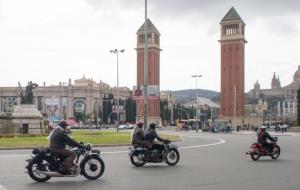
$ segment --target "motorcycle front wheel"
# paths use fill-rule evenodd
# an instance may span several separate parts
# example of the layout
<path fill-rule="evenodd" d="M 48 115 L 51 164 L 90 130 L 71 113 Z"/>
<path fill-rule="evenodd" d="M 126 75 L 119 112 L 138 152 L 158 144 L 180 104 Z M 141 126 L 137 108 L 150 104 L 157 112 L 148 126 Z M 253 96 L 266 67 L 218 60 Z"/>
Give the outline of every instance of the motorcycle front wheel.
<path fill-rule="evenodd" d="M 166 153 L 166 157 L 165 159 L 167 160 L 165 160 L 167 164 L 172 166 L 177 164 L 179 162 L 180 156 L 180 155 L 177 149 L 171 148 L 173 149 L 169 149 Z"/>
<path fill-rule="evenodd" d="M 103 161 L 100 156 L 94 155 L 90 155 L 92 156 L 85 157 L 81 163 L 81 174 L 86 178 L 90 180 L 95 180 L 102 176 L 104 172 L 105 169 L 105 165 Z"/>
<path fill-rule="evenodd" d="M 139 160 L 137 156 L 133 155 L 130 155 L 130 160 L 133 165 L 137 167 L 141 167 L 145 165 L 147 163 L 145 161 Z"/>
<path fill-rule="evenodd" d="M 38 182 L 43 182 L 47 181 L 52 177 L 46 176 L 48 175 L 41 173 L 44 171 L 49 171 L 49 161 L 45 158 L 41 158 L 37 159 L 33 159 L 30 161 L 29 162 L 27 168 L 29 176 L 34 180 Z"/>
<path fill-rule="evenodd" d="M 255 152 L 253 152 L 250 154 L 253 161 L 257 161 L 260 157 L 259 153 Z"/>
<path fill-rule="evenodd" d="M 274 152 L 271 156 L 273 160 L 274 159 L 275 160 L 276 158 L 277 160 L 280 155 L 280 147 L 279 146 L 275 146 L 273 149 L 273 153 Z"/>

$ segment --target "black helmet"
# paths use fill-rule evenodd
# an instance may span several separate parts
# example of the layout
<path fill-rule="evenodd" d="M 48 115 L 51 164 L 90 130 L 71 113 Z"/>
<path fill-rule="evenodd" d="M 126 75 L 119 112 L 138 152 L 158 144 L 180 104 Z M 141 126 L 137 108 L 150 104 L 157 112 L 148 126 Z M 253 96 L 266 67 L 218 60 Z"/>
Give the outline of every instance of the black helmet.
<path fill-rule="evenodd" d="M 64 120 L 62 120 L 61 122 L 60 120 L 59 126 L 63 128 L 64 129 L 68 126 L 70 125 Z"/>
<path fill-rule="evenodd" d="M 154 129 L 156 128 L 156 124 L 155 123 L 151 123 L 149 126 L 149 128 Z"/>

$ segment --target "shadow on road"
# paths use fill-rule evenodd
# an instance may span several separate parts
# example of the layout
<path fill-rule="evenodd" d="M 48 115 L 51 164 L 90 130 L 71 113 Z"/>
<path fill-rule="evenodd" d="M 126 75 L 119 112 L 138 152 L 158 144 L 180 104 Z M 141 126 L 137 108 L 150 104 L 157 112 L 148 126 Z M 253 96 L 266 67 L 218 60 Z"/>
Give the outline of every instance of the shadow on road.
<path fill-rule="evenodd" d="M 133 169 L 140 170 L 152 170 L 150 171 L 160 169 L 166 170 L 170 170 L 177 169 L 183 167 L 180 165 L 171 166 L 165 165 L 146 165 L 142 167 L 138 167 L 132 166 Z"/>
<path fill-rule="evenodd" d="M 251 160 L 251 158 L 247 160 L 252 162 L 256 163 L 254 162 L 261 163 L 270 163 L 268 164 L 276 163 L 280 163 L 291 162 L 289 160 L 281 159 L 274 160 L 270 158 L 266 158 L 268 157 L 264 158 L 261 158 L 257 161 L 255 161 Z"/>
<path fill-rule="evenodd" d="M 85 189 L 88 187 L 92 186 L 96 186 L 100 188 L 103 183 L 104 185 L 106 181 L 101 179 L 95 180 L 83 180 L 76 178 L 73 179 L 75 180 L 70 181 L 70 179 L 64 178 L 59 179 L 59 181 L 57 181 L 54 177 L 52 180 L 51 178 L 48 182 L 40 183 L 36 182 L 29 184 L 28 183 L 28 188 L 32 189 L 40 189 L 38 190 L 45 189 L 60 189 L 63 187 L 64 190 L 69 189 Z M 66 181 L 62 181 L 62 179 L 66 179 Z M 23 188 L 26 189 L 28 189 L 27 188 Z"/>

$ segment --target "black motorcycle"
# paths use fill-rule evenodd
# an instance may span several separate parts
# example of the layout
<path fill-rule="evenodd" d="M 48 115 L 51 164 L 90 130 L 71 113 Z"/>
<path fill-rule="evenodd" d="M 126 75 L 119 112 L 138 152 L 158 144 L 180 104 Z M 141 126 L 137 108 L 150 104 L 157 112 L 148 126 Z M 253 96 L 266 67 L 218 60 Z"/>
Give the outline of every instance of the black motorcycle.
<path fill-rule="evenodd" d="M 145 165 L 147 163 L 157 163 L 166 162 L 167 164 L 172 166 L 177 164 L 179 162 L 180 156 L 177 147 L 169 142 L 165 142 L 161 144 L 165 147 L 162 151 L 160 151 L 156 149 L 150 149 L 148 150 L 144 147 L 136 147 L 130 148 L 129 152 L 130 160 L 133 165 L 137 167 L 141 167 Z"/>
<path fill-rule="evenodd" d="M 100 151 L 92 148 L 92 144 L 87 144 L 81 148 L 73 148 L 71 149 L 76 155 L 74 170 L 71 174 L 65 174 L 61 173 L 63 166 L 64 157 L 61 157 L 56 154 L 51 152 L 49 148 L 34 148 L 32 152 L 33 156 L 27 160 L 28 164 L 26 168 L 30 177 L 34 180 L 38 182 L 44 182 L 48 180 L 52 177 L 75 177 L 79 175 L 79 174 L 85 177 L 90 180 L 95 180 L 102 176 L 103 172 L 104 174 L 105 167 L 104 163 L 100 156 Z"/>

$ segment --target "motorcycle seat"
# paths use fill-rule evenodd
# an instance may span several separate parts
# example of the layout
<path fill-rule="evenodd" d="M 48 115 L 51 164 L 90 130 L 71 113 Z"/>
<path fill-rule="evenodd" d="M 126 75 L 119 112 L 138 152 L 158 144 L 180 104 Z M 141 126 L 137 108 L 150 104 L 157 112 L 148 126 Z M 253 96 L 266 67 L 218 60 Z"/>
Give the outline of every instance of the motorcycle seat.
<path fill-rule="evenodd" d="M 43 155 L 50 153 L 50 149 L 48 148 L 40 147 L 38 148 L 33 148 L 32 153 L 33 154 L 38 155 L 36 154 Z"/>

